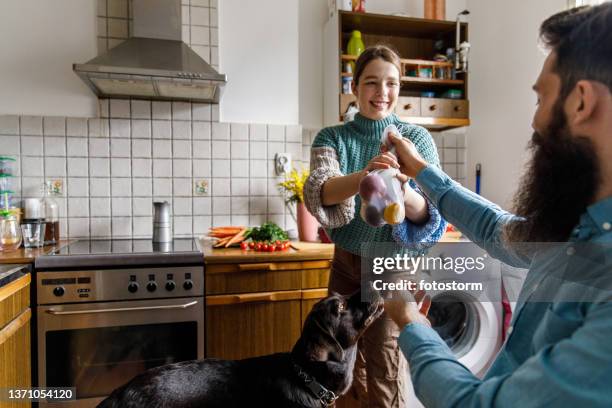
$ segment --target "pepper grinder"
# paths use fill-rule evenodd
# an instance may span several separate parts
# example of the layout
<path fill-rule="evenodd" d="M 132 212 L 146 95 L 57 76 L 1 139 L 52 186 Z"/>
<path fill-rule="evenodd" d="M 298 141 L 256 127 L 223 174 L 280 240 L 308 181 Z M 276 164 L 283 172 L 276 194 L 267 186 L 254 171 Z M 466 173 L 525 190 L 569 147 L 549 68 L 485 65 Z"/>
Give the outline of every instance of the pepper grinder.
<path fill-rule="evenodd" d="M 161 202 L 153 202 L 154 209 L 153 226 L 153 243 L 164 243 L 172 241 L 171 225 L 170 216 L 170 207 L 167 201 Z"/>

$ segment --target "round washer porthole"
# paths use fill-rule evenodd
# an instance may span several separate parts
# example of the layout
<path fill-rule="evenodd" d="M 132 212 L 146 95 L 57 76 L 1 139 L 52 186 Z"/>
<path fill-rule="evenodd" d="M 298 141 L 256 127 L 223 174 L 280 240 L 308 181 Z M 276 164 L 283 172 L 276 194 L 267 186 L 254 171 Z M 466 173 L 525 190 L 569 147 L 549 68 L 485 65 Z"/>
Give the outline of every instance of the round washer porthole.
<path fill-rule="evenodd" d="M 443 292 L 432 297 L 432 304 L 428 316 L 433 328 L 446 343 L 458 359 L 469 352 L 476 343 L 480 329 L 480 323 L 478 317 L 478 312 L 474 304 L 474 300 L 466 294 L 454 292 Z"/>

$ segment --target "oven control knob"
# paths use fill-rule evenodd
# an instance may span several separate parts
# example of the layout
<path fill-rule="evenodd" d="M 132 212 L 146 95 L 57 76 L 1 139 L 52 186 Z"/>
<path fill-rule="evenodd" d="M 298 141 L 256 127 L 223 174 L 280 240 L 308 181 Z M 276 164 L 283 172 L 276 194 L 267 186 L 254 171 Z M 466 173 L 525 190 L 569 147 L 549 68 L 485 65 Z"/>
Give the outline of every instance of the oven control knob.
<path fill-rule="evenodd" d="M 173 291 L 176 287 L 176 285 L 174 281 L 167 281 L 165 287 L 167 291 Z"/>
<path fill-rule="evenodd" d="M 157 288 L 157 283 L 154 281 L 149 281 L 146 286 L 147 290 L 150 292 L 154 292 Z"/>
<path fill-rule="evenodd" d="M 186 280 L 183 285 L 183 288 L 186 290 L 191 290 L 193 287 L 193 281 L 191 280 Z"/>
<path fill-rule="evenodd" d="M 139 287 L 138 283 L 136 282 L 130 282 L 128 286 L 128 290 L 130 293 L 134 293 L 138 291 Z"/>
<path fill-rule="evenodd" d="M 66 290 L 62 287 L 60 286 L 53 288 L 53 294 L 58 297 L 60 297 L 64 295 L 65 291 Z"/>

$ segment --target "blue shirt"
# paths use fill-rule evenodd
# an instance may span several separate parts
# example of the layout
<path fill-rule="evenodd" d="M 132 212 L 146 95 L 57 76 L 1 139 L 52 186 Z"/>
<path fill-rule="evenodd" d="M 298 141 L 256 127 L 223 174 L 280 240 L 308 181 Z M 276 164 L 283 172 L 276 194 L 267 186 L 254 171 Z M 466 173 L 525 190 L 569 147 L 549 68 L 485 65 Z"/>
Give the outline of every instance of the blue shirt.
<path fill-rule="evenodd" d="M 530 268 L 521 291 L 511 325 L 512 330 L 493 364 L 482 380 L 475 376 L 455 358 L 452 352 L 434 330 L 422 324 L 412 323 L 403 328 L 398 342 L 408 361 L 416 394 L 426 407 L 612 407 L 612 272 L 612 198 L 605 199 L 590 206 L 581 217 L 568 242 L 535 252 L 531 256 L 521 255 L 504 245 L 501 232 L 504 225 L 516 217 L 459 185 L 434 166 L 429 166 L 420 172 L 416 179 L 421 188 L 437 207 L 445 218 L 492 255 L 513 266 Z M 595 262 L 588 257 L 578 258 L 574 246 L 585 245 L 601 245 Z M 586 285 L 582 277 L 589 280 Z"/>

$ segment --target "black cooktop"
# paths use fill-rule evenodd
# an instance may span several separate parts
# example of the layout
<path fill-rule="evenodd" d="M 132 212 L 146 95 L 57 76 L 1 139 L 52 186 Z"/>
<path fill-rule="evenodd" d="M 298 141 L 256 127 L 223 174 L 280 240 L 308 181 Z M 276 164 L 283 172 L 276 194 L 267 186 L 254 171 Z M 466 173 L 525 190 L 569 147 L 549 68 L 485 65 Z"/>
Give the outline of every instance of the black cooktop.
<path fill-rule="evenodd" d="M 94 268 L 109 267 L 114 268 L 171 265 L 203 264 L 204 260 L 198 240 L 190 238 L 180 238 L 168 243 L 154 243 L 149 239 L 82 240 L 76 241 L 64 246 L 49 254 L 37 257 L 35 261 L 35 269 L 40 270 L 70 268 Z"/>
<path fill-rule="evenodd" d="M 162 253 L 195 252 L 199 250 L 196 239 L 187 238 L 185 239 L 177 239 L 168 243 L 154 243 L 149 239 L 86 240 L 73 242 L 57 250 L 50 254 L 52 256 L 60 255 L 109 254 L 141 254 Z"/>

